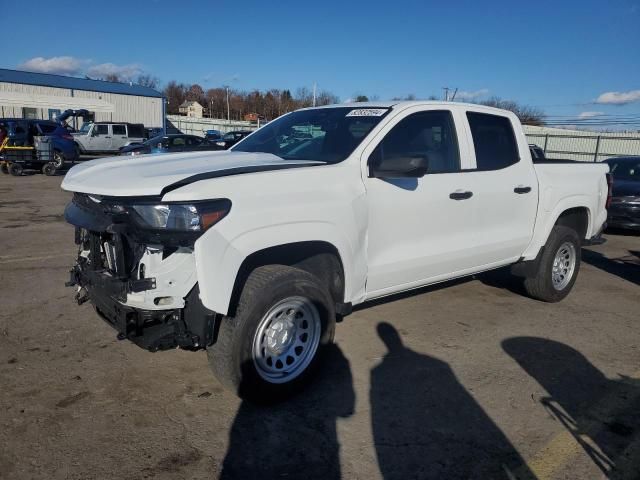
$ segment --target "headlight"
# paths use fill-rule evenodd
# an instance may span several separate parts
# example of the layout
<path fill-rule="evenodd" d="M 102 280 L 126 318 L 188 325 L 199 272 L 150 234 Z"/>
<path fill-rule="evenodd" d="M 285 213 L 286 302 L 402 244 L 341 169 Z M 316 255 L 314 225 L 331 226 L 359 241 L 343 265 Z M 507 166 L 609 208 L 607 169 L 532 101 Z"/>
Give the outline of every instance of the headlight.
<path fill-rule="evenodd" d="M 190 232 L 203 232 L 221 220 L 229 212 L 231 205 L 230 200 L 217 200 L 208 202 L 149 204 L 132 205 L 132 209 L 137 213 L 137 223 L 143 227 L 159 230 Z"/>

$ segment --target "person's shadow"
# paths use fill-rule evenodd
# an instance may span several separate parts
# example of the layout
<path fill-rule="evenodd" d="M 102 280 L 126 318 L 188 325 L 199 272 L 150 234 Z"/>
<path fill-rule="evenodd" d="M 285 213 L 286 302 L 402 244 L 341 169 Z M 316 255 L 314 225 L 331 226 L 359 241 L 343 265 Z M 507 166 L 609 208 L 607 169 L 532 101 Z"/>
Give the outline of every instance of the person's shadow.
<path fill-rule="evenodd" d="M 396 329 L 388 323 L 380 323 L 376 329 L 389 350 L 381 362 L 371 371 L 371 392 L 372 424 L 376 453 L 383 479 L 530 479 L 534 477 L 512 444 L 461 384 L 448 364 L 436 358 L 415 352 L 404 346 Z"/>
<path fill-rule="evenodd" d="M 254 479 L 341 479 L 339 451 L 340 447 L 337 436 L 337 418 L 352 416 L 355 405 L 355 395 L 349 363 L 337 345 L 333 344 L 326 347 L 324 362 L 318 375 L 306 389 L 290 400 L 276 405 L 262 406 L 243 401 L 236 415 L 230 432 L 229 445 L 224 461 L 220 478 L 245 480 Z"/>
<path fill-rule="evenodd" d="M 609 379 L 578 351 L 568 345 L 548 339 L 533 337 L 516 337 L 505 340 L 502 344 L 505 351 L 532 377 L 548 392 L 548 396 L 541 398 L 540 402 L 567 430 L 607 477 L 613 479 L 640 479 L 640 381 L 625 377 L 615 380 Z"/>

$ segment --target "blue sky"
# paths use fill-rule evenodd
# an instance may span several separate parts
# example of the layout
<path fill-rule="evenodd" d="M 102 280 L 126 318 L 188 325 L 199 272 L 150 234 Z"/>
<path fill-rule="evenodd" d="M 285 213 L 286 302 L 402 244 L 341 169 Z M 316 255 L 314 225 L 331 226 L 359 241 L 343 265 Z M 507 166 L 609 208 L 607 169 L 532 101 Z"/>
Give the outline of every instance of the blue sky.
<path fill-rule="evenodd" d="M 494 95 L 541 107 L 551 115 L 577 115 L 583 112 L 603 112 L 609 114 L 640 114 L 640 0 L 526 2 L 430 1 L 264 1 L 120 1 L 82 3 L 75 1 L 58 0 L 43 2 L 29 2 L 31 13 L 26 16 L 22 8 L 4 8 L 0 38 L 4 38 L 0 66 L 7 68 L 27 68 L 71 73 L 111 71 L 133 73 L 142 70 L 159 78 L 164 83 L 171 80 L 202 85 L 205 89 L 226 84 L 245 90 L 255 89 L 311 87 L 314 82 L 345 100 L 359 93 L 386 99 L 411 93 L 420 98 L 441 94 L 444 86 L 457 87 L 470 98 Z M 592 102 L 607 91 L 627 94 L 604 96 L 605 105 Z M 70 57 L 56 62 L 53 57 Z"/>

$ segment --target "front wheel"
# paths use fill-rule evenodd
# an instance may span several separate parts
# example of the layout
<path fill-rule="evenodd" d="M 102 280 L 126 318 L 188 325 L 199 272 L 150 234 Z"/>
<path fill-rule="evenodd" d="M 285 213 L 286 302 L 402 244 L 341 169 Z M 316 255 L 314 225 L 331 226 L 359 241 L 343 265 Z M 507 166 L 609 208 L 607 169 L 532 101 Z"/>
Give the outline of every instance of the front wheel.
<path fill-rule="evenodd" d="M 242 397 L 262 404 L 282 399 L 298 390 L 312 374 L 325 346 L 333 340 L 335 325 L 335 313 L 331 297 L 327 290 L 315 276 L 296 268 L 277 265 L 259 267 L 250 274 L 241 293 L 235 316 L 222 318 L 216 343 L 207 349 L 210 367 L 221 383 Z"/>
<path fill-rule="evenodd" d="M 565 226 L 556 225 L 552 230 L 546 244 L 535 275 L 525 279 L 524 284 L 526 291 L 531 297 L 548 302 L 557 302 L 566 297 L 571 290 L 577 278 L 581 260 L 581 245 L 579 236 L 575 230 Z"/>

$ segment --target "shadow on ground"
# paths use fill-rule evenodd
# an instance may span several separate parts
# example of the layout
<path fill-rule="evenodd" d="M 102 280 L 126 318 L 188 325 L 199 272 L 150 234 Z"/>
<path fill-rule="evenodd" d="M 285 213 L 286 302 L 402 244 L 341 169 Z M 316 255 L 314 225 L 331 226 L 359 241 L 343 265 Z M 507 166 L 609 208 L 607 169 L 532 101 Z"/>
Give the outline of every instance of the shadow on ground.
<path fill-rule="evenodd" d="M 518 364 L 548 392 L 548 396 L 541 399 L 542 404 L 554 418 L 560 422 L 608 479 L 640 479 L 640 382 L 626 377 L 613 380 L 607 378 L 579 352 L 566 344 L 542 338 L 530 337 L 517 337 L 504 340 L 503 348 Z"/>
<path fill-rule="evenodd" d="M 447 363 L 433 357 L 417 353 L 404 346 L 399 334 L 390 324 L 380 323 L 377 332 L 389 351 L 371 373 L 370 407 L 375 449 L 380 471 L 384 479 L 458 479 L 481 478 L 528 479 L 533 477 L 523 464 L 523 460 L 501 431 L 460 383 Z M 271 407 L 259 407 L 243 401 L 232 426 L 229 448 L 224 461 L 221 479 L 273 478 L 310 479 L 349 478 L 340 471 L 340 449 L 336 426 L 337 419 L 352 415 L 355 401 L 349 364 L 338 347 L 333 345 L 321 378 L 291 401 Z"/>
<path fill-rule="evenodd" d="M 610 259 L 601 253 L 587 249 L 582 249 L 582 260 L 587 263 L 608 273 L 616 276 L 640 286 L 640 251 L 629 250 L 627 255 Z"/>

